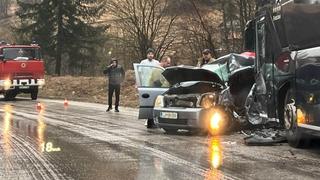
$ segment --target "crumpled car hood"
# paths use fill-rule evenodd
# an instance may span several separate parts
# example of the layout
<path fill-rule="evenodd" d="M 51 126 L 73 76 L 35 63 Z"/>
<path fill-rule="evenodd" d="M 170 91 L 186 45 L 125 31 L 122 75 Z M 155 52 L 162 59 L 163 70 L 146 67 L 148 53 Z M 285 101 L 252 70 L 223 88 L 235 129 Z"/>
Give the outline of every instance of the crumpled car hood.
<path fill-rule="evenodd" d="M 176 95 L 181 94 L 201 94 L 211 92 L 220 91 L 225 87 L 222 85 L 214 82 L 202 81 L 189 81 L 187 82 L 183 82 L 179 84 L 177 84 L 169 89 L 165 94 L 171 95 L 176 94 Z"/>
<path fill-rule="evenodd" d="M 178 83 L 190 81 L 202 81 L 215 82 L 221 84 L 223 84 L 222 80 L 221 80 L 217 74 L 213 72 L 208 70 L 190 66 L 176 66 L 174 67 L 170 67 L 165 70 L 162 74 L 166 79 L 169 83 L 173 85 Z"/>

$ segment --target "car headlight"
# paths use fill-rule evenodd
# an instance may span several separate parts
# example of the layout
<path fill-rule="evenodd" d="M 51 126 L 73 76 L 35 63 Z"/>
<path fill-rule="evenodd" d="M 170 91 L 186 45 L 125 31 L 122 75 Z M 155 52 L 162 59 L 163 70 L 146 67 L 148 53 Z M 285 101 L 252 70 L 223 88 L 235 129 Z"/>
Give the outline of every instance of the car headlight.
<path fill-rule="evenodd" d="M 164 96 L 161 95 L 157 96 L 157 97 L 155 101 L 154 107 L 157 108 L 165 107 L 164 106 Z"/>
<path fill-rule="evenodd" d="M 222 116 L 219 112 L 215 112 L 212 116 L 210 120 L 210 129 L 213 130 L 218 130 L 220 126 L 222 120 Z"/>
<path fill-rule="evenodd" d="M 205 94 L 200 97 L 200 101 L 199 106 L 206 109 L 210 108 L 216 105 L 216 104 L 218 100 L 218 95 L 213 93 L 207 93 L 209 94 Z"/>
<path fill-rule="evenodd" d="M 212 113 L 208 118 L 208 132 L 212 135 L 214 136 L 223 134 L 223 133 L 228 131 L 230 128 L 231 127 L 227 124 L 229 123 L 228 115 L 223 111 L 215 109 Z"/>

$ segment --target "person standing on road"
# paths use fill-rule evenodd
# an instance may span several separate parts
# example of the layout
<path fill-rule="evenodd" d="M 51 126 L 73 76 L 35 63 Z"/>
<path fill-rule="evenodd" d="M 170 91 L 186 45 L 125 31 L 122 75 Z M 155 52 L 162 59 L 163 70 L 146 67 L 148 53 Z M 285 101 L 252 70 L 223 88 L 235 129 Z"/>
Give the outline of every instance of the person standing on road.
<path fill-rule="evenodd" d="M 157 88 L 164 87 L 169 87 L 169 83 L 168 82 L 162 75 L 163 70 L 160 68 L 153 68 L 152 71 L 148 77 L 148 83 L 150 87 L 159 87 Z M 171 66 L 171 58 L 168 56 L 164 56 L 161 60 L 159 64 L 159 66 L 163 68 L 167 68 L 167 67 Z M 154 119 L 147 119 L 145 123 L 145 126 L 148 128 L 156 128 L 156 126 L 154 122 Z"/>
<path fill-rule="evenodd" d="M 155 53 L 154 49 L 150 48 L 147 50 L 147 59 L 142 60 L 140 64 L 146 65 L 159 66 L 159 61 L 154 59 Z"/>
<path fill-rule="evenodd" d="M 155 53 L 154 49 L 150 48 L 147 51 L 147 59 L 142 60 L 140 63 L 141 65 L 154 66 L 160 66 L 160 65 L 159 61 L 154 59 L 155 55 Z M 145 67 L 151 70 L 144 69 L 142 77 L 145 78 L 141 81 L 145 83 L 147 83 L 143 85 L 150 86 L 150 80 L 152 72 L 152 68 L 151 68 Z M 149 119 L 145 121 L 145 126 L 147 126 L 147 128 L 155 128 L 155 125 L 153 119 Z"/>
<path fill-rule="evenodd" d="M 204 65 L 215 61 L 216 60 L 212 57 L 212 53 L 210 49 L 207 49 L 203 50 L 202 54 L 202 58 L 198 61 L 197 66 L 198 67 L 202 67 Z"/>
<path fill-rule="evenodd" d="M 112 110 L 112 100 L 113 94 L 115 91 L 115 112 L 119 112 L 118 105 L 119 107 L 120 93 L 120 86 L 123 81 L 125 77 L 125 72 L 123 68 L 119 65 L 118 66 L 118 61 L 116 58 L 112 58 L 111 64 L 103 71 L 104 74 L 108 76 L 109 80 L 108 93 L 108 104 L 109 106 L 107 110 L 106 110 L 107 112 L 111 110 Z"/>

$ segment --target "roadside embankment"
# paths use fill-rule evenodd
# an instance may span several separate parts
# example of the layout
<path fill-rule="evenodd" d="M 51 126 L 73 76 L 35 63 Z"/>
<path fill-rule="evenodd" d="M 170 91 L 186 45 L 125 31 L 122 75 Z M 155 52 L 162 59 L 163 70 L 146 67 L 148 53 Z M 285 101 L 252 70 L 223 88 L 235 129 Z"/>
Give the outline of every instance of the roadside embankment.
<path fill-rule="evenodd" d="M 39 98 L 60 99 L 65 99 L 77 101 L 88 102 L 100 103 L 107 104 L 107 84 L 108 82 L 106 77 L 90 77 L 76 76 L 78 77 L 70 76 L 61 76 L 57 77 L 53 76 L 46 76 L 46 84 L 39 92 Z M 121 90 L 120 105 L 128 107 L 138 107 L 138 93 L 135 87 L 135 80 L 134 71 L 130 70 L 126 72 L 126 76 L 125 80 L 122 84 Z"/>

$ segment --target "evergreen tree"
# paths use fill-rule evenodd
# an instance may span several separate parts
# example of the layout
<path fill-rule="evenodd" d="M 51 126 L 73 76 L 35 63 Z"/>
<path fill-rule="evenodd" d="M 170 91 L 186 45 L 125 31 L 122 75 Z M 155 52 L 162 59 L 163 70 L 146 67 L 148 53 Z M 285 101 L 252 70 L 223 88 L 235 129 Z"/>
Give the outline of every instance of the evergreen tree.
<path fill-rule="evenodd" d="M 101 25 L 95 24 L 95 21 L 100 18 L 104 11 L 105 6 L 104 1 L 96 0 L 43 0 L 39 3 L 26 3 L 22 0 L 18 0 L 19 9 L 17 15 L 21 21 L 18 27 L 16 27 L 16 31 L 19 36 L 21 41 L 26 39 L 30 40 L 34 40 L 42 46 L 44 54 L 55 59 L 55 74 L 60 75 L 61 73 L 62 60 L 67 62 L 69 72 L 81 74 L 86 70 L 93 67 L 97 60 L 97 51 L 98 47 L 102 46 L 106 39 L 105 37 L 106 25 Z"/>

